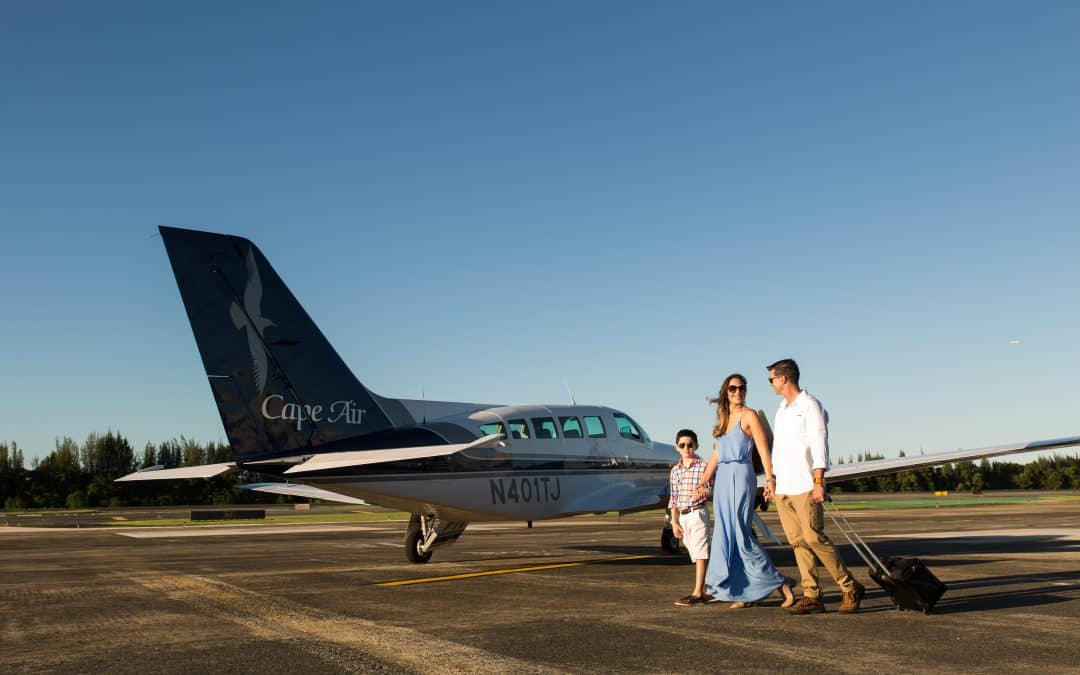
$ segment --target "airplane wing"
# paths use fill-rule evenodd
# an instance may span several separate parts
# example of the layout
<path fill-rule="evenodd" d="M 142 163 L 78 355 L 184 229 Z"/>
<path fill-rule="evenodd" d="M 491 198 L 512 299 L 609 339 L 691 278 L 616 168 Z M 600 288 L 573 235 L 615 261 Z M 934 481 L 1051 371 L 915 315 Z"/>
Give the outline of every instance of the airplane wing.
<path fill-rule="evenodd" d="M 290 483 L 268 482 L 266 483 L 258 483 L 244 484 L 236 487 L 255 491 L 293 496 L 358 505 L 369 505 L 370 503 L 360 499 L 308 485 Z"/>
<path fill-rule="evenodd" d="M 141 481 L 150 480 L 167 480 L 191 478 L 210 478 L 236 470 L 235 462 L 193 466 L 168 469 L 158 466 L 146 468 L 118 478 L 113 482 Z"/>
<path fill-rule="evenodd" d="M 826 474 L 827 481 L 831 483 L 845 480 L 897 473 L 901 471 L 952 463 L 1026 452 L 1047 450 L 1080 445 L 1080 436 L 1004 445 L 892 459 L 874 460 L 833 466 Z M 763 487 L 765 478 L 764 475 L 758 477 L 758 486 Z"/>
<path fill-rule="evenodd" d="M 343 468 L 398 461 L 442 457 L 467 450 L 494 446 L 498 444 L 503 434 L 491 434 L 465 444 L 456 444 L 399 448 L 380 450 L 347 451 L 314 455 L 302 463 L 285 471 L 284 474 L 300 474 L 329 469 Z"/>

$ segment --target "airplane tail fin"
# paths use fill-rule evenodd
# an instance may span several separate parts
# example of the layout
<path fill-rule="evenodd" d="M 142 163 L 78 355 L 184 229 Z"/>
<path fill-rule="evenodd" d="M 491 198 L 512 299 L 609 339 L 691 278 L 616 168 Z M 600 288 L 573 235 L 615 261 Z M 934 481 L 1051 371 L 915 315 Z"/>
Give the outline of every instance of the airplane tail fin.
<path fill-rule="evenodd" d="M 399 400 L 377 396 L 358 381 L 254 243 L 239 237 L 161 226 L 161 233 L 229 441 L 240 461 L 271 458 L 350 437 L 391 430 L 416 423 Z"/>

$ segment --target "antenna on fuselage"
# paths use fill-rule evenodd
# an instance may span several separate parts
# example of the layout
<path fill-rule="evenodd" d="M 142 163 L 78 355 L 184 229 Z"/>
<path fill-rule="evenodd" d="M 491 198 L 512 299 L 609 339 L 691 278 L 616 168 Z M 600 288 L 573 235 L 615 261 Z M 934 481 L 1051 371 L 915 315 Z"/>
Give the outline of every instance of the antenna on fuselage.
<path fill-rule="evenodd" d="M 422 404 L 422 424 L 426 424 L 426 397 L 424 387 L 422 386 L 421 396 Z"/>
<path fill-rule="evenodd" d="M 570 388 L 568 383 L 566 379 L 564 379 L 564 385 L 566 389 L 568 395 L 570 399 L 571 405 L 577 405 L 575 397 Z"/>

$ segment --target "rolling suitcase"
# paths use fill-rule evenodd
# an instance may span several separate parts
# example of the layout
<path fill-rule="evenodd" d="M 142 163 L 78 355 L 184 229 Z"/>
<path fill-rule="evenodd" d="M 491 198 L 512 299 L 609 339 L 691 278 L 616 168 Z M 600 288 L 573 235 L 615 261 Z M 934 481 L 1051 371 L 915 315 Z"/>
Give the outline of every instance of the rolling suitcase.
<path fill-rule="evenodd" d="M 833 521 L 867 565 L 870 577 L 887 592 L 899 610 L 918 610 L 928 614 L 947 589 L 946 585 L 933 574 L 919 558 L 887 556 L 882 560 L 878 558 L 865 542 L 851 526 L 845 515 L 833 503 L 829 513 Z"/>

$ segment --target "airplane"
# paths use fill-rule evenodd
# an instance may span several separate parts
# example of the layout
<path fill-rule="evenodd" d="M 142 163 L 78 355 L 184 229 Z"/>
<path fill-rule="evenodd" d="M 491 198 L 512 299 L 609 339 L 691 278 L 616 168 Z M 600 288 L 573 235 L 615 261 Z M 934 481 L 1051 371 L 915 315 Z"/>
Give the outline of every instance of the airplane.
<path fill-rule="evenodd" d="M 418 400 L 382 396 L 369 390 L 354 375 L 254 243 L 235 236 L 162 226 L 160 231 L 235 461 L 194 467 L 144 469 L 116 479 L 121 482 L 211 477 L 243 469 L 286 481 L 256 483 L 240 486 L 253 490 L 355 504 L 370 503 L 411 513 L 405 537 L 405 554 L 410 563 L 427 563 L 435 548 L 456 541 L 470 522 L 543 520 L 590 513 L 629 512 L 666 507 L 670 469 L 678 457 L 673 445 L 652 440 L 640 424 L 619 409 L 592 405 L 511 405 Z M 1079 445 L 1080 436 L 913 457 L 838 465 L 827 473 L 831 482 L 972 459 Z M 670 553 L 680 550 L 668 521 L 661 533 L 661 547 Z"/>

